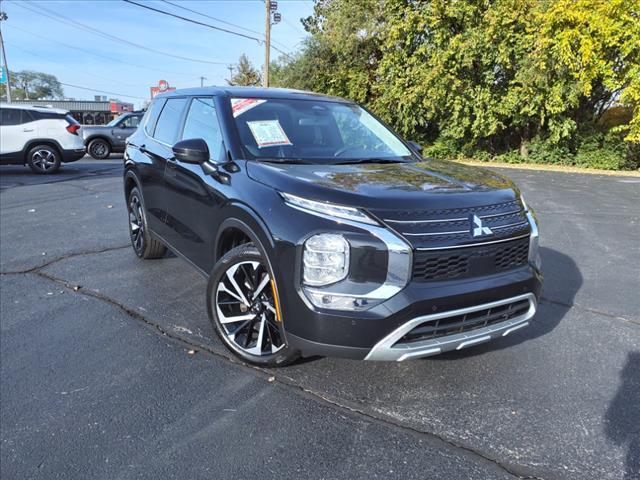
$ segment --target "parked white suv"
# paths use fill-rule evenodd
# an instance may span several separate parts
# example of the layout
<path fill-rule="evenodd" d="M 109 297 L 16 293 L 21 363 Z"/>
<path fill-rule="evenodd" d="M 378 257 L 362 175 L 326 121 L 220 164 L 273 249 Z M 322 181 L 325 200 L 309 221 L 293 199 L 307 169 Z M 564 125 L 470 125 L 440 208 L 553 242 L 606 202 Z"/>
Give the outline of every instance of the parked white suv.
<path fill-rule="evenodd" d="M 17 164 L 28 165 L 34 172 L 42 174 L 53 174 L 59 169 L 61 162 L 73 162 L 83 157 L 85 153 L 83 139 L 80 131 L 81 127 L 68 111 L 60 109 L 13 104 L 0 104 L 0 164 Z"/>

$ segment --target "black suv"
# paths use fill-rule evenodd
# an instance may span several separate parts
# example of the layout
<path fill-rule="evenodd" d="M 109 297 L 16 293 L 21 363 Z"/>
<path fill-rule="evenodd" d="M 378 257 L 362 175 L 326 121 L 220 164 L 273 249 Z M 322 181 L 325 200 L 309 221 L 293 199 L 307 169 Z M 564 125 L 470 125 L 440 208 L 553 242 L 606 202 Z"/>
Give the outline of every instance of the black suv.
<path fill-rule="evenodd" d="M 144 115 L 143 111 L 124 113 L 105 125 L 87 125 L 82 127 L 83 137 L 87 153 L 92 157 L 99 160 L 108 158 L 111 153 L 120 153 L 124 151 L 127 137 L 134 133 Z"/>
<path fill-rule="evenodd" d="M 273 366 L 287 364 L 300 356 L 325 355 L 372 360 L 402 360 L 457 350 L 508 334 L 527 325 L 535 313 L 541 285 L 536 219 L 511 181 L 494 172 L 420 157 L 418 145 L 406 142 L 362 107 L 342 99 L 298 91 L 233 87 L 181 90 L 157 96 L 126 148 L 124 181 L 132 245 L 137 255 L 144 259 L 162 257 L 167 247 L 192 264 L 207 279 L 207 309 L 214 328 L 227 348 L 249 363 Z"/>

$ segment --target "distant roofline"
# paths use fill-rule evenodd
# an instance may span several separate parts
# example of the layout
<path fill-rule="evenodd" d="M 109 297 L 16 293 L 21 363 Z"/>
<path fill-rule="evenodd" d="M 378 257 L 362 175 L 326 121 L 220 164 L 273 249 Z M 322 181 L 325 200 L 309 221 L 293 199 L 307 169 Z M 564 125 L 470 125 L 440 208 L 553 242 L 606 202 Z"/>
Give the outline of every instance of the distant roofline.
<path fill-rule="evenodd" d="M 48 107 L 45 105 L 41 105 L 33 104 L 33 102 L 27 103 L 16 103 L 12 102 L 11 104 L 3 102 L 4 103 L 0 103 L 0 108 L 19 109 L 28 109 L 45 112 L 62 113 L 69 113 L 69 109 L 64 109 L 52 107 Z"/>
<path fill-rule="evenodd" d="M 80 99 L 28 99 L 30 100 L 22 99 L 13 99 L 11 103 L 24 103 L 43 102 L 41 103 L 50 102 L 58 103 L 65 102 L 90 103 L 115 103 L 128 104 L 132 104 L 135 102 L 131 102 L 112 100 L 102 100 L 86 99 L 88 100 Z M 1 103 L 6 103 L 5 101 Z"/>

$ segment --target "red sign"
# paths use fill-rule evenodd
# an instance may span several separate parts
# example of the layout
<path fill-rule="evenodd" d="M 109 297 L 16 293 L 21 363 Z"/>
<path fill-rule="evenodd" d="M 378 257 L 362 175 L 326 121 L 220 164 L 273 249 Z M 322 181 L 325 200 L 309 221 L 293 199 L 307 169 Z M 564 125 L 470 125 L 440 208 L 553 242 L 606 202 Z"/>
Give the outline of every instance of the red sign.
<path fill-rule="evenodd" d="M 110 111 L 113 113 L 117 113 L 130 112 L 134 110 L 134 108 L 133 104 L 129 103 L 118 102 L 114 101 L 110 101 Z"/>
<path fill-rule="evenodd" d="M 152 87 L 150 87 L 151 94 L 151 98 L 153 98 L 159 94 L 162 93 L 169 91 L 173 91 L 177 89 L 174 87 L 170 87 L 167 81 L 165 80 L 161 80 L 158 82 L 158 86 Z"/>

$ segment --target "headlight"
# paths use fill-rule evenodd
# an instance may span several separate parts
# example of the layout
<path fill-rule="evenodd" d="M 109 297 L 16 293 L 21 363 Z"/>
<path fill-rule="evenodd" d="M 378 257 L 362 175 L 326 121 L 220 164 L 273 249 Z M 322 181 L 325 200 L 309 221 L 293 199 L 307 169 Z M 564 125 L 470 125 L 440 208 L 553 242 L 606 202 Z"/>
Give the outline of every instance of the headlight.
<path fill-rule="evenodd" d="M 520 197 L 531 229 L 529 250 L 528 259 L 529 263 L 534 266 L 540 271 L 541 266 L 541 257 L 539 249 L 539 232 L 537 224 L 537 219 L 534 211 L 528 207 L 523 196 Z"/>
<path fill-rule="evenodd" d="M 323 218 L 364 231 L 383 242 L 386 248 L 388 255 L 384 282 L 369 289 L 355 293 L 346 293 L 344 284 L 349 282 L 350 245 L 342 234 L 334 233 L 323 233 L 311 236 L 303 243 L 301 294 L 307 303 L 313 307 L 331 310 L 354 311 L 369 309 L 391 298 L 403 289 L 410 280 L 412 251 L 410 246 L 401 238 L 381 225 L 373 218 L 358 208 L 313 200 L 286 193 L 279 192 L 286 205 L 297 210 Z"/>
<path fill-rule="evenodd" d="M 335 219 L 341 219 L 374 225 L 379 225 L 376 221 L 360 210 L 356 208 L 329 203 L 316 201 L 307 199 L 283 192 L 280 193 L 286 204 L 292 207 L 312 214 L 331 217 Z"/>
<path fill-rule="evenodd" d="M 342 235 L 336 234 L 319 234 L 311 237 L 304 242 L 303 265 L 303 280 L 306 285 L 316 286 L 327 285 L 342 280 L 347 276 L 349 267 L 349 244 Z"/>

